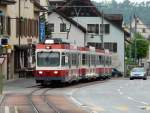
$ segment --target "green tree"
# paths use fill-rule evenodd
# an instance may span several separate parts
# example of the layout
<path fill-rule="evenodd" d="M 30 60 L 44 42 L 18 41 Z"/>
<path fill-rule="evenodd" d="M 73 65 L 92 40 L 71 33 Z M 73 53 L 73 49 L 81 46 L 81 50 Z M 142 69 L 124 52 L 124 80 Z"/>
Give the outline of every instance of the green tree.
<path fill-rule="evenodd" d="M 146 58 L 148 53 L 149 47 L 149 43 L 141 34 L 137 33 L 134 35 L 134 39 L 130 42 L 132 43 L 128 45 L 126 49 L 126 55 L 129 59 L 131 57 L 132 58 L 136 58 L 136 61 L 137 59 L 139 64 L 140 59 L 145 58 Z"/>

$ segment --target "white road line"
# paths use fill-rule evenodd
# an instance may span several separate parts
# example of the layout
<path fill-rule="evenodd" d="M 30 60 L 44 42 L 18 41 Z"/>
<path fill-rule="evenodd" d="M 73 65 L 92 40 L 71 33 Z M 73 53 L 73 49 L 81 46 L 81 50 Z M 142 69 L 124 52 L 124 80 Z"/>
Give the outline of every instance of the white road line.
<path fill-rule="evenodd" d="M 133 101 L 135 100 L 131 97 L 126 97 L 130 100 L 134 100 Z"/>
<path fill-rule="evenodd" d="M 18 113 L 18 107 L 17 106 L 13 107 L 15 108 L 15 113 Z"/>
<path fill-rule="evenodd" d="M 119 92 L 120 95 L 123 95 L 123 92 Z"/>
<path fill-rule="evenodd" d="M 80 106 L 84 105 L 81 103 L 73 97 L 71 95 L 71 98 L 74 102 Z"/>
<path fill-rule="evenodd" d="M 120 90 L 121 89 L 124 87 L 120 86 Z"/>
<path fill-rule="evenodd" d="M 76 93 L 74 92 L 78 90 L 76 89 L 74 90 L 72 90 L 70 94 L 70 96 L 71 100 L 75 102 L 77 105 L 82 106 L 83 104 L 73 97 L 73 93 Z"/>
<path fill-rule="evenodd" d="M 148 105 L 150 105 L 148 103 L 139 101 L 131 97 L 127 97 L 128 99 L 141 104 Z"/>
<path fill-rule="evenodd" d="M 90 113 L 97 113 L 99 112 L 93 111 Z"/>
<path fill-rule="evenodd" d="M 142 104 L 149 105 L 149 104 L 145 102 L 141 102 Z"/>
<path fill-rule="evenodd" d="M 118 89 L 117 88 L 118 92 L 122 91 L 119 89 Z"/>
<path fill-rule="evenodd" d="M 11 113 L 9 111 L 9 107 L 7 106 L 5 106 L 5 113 Z"/>
<path fill-rule="evenodd" d="M 1 104 L 4 98 L 4 95 L 2 95 L 0 99 L 0 102 Z"/>

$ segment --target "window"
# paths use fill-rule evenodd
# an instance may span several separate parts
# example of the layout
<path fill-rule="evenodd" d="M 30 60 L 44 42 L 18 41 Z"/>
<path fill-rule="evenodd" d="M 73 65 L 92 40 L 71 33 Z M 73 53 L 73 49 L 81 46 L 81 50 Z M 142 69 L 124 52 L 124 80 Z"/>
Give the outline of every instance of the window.
<path fill-rule="evenodd" d="M 109 34 L 110 32 L 110 25 L 109 24 L 105 24 L 105 34 Z"/>
<path fill-rule="evenodd" d="M 66 24 L 62 23 L 60 25 L 60 32 L 66 32 Z"/>
<path fill-rule="evenodd" d="M 87 65 L 88 63 L 88 55 L 86 54 L 82 54 L 82 65 Z"/>
<path fill-rule="evenodd" d="M 74 54 L 73 52 L 72 57 L 72 65 L 75 66 L 77 65 L 77 54 Z"/>
<path fill-rule="evenodd" d="M 103 64 L 102 63 L 102 56 L 99 56 L 99 65 Z"/>
<path fill-rule="evenodd" d="M 62 66 L 68 66 L 69 65 L 69 61 L 68 54 L 64 53 L 62 53 L 62 57 L 61 62 L 62 62 Z"/>
<path fill-rule="evenodd" d="M 95 55 L 91 55 L 91 65 L 95 65 Z"/>
<path fill-rule="evenodd" d="M 143 33 L 146 33 L 146 29 L 144 27 L 142 30 Z"/>
<path fill-rule="evenodd" d="M 40 67 L 50 67 L 48 66 L 52 67 L 56 67 L 60 66 L 60 53 L 58 52 L 38 52 L 37 55 L 37 65 Z"/>
<path fill-rule="evenodd" d="M 99 34 L 99 25 L 97 24 L 87 24 L 87 27 L 88 33 L 94 33 Z"/>
<path fill-rule="evenodd" d="M 105 43 L 104 44 L 105 49 L 109 49 L 109 51 L 116 52 L 117 52 L 117 43 L 107 43 L 109 42 Z"/>
<path fill-rule="evenodd" d="M 102 24 L 100 24 L 100 33 L 102 33 L 109 34 L 110 32 L 110 25 L 108 24 L 103 24 L 103 28 L 102 29 Z"/>
<path fill-rule="evenodd" d="M 117 43 L 114 43 L 113 46 L 113 52 L 117 52 Z"/>
<path fill-rule="evenodd" d="M 53 32 L 54 32 L 54 24 L 52 23 L 48 24 L 47 23 L 47 27 L 48 31 Z"/>
<path fill-rule="evenodd" d="M 24 18 L 23 20 L 19 21 L 19 18 L 17 18 L 16 21 L 16 36 L 18 37 L 20 33 L 20 36 L 25 36 L 26 37 L 27 36 L 38 37 L 39 30 L 38 25 L 38 20 Z M 20 22 L 20 27 L 19 25 Z"/>

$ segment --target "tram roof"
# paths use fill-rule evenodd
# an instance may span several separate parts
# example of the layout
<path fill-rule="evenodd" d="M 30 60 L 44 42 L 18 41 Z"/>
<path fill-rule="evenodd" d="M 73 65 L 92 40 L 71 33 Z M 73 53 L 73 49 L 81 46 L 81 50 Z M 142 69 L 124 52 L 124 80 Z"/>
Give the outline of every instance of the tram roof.
<path fill-rule="evenodd" d="M 86 51 L 93 51 L 89 49 L 91 48 L 86 47 L 78 47 L 73 45 L 67 44 L 37 44 L 36 47 L 36 49 L 66 49 L 67 50 L 68 49 L 73 50 Z M 109 52 L 106 53 L 105 50 L 95 49 L 96 50 L 92 52 L 104 53 L 108 54 L 111 52 L 107 53 Z"/>

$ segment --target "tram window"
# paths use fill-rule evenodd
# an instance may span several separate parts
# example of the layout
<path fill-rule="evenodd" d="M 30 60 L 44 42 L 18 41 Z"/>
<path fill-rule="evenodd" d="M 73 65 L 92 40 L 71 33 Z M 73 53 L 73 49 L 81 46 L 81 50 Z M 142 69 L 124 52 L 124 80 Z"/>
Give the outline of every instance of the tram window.
<path fill-rule="evenodd" d="M 69 63 L 68 58 L 68 54 L 64 53 L 62 53 L 62 61 L 61 59 L 62 63 L 62 66 L 68 66 Z"/>
<path fill-rule="evenodd" d="M 71 67 L 72 63 L 72 59 L 71 54 L 68 53 L 68 56 L 69 60 L 68 58 L 69 63 L 69 67 Z"/>
<path fill-rule="evenodd" d="M 106 65 L 110 66 L 109 65 L 109 57 L 106 57 Z"/>
<path fill-rule="evenodd" d="M 37 65 L 41 67 L 47 67 L 52 66 L 50 67 L 60 66 L 60 53 L 58 52 L 38 52 L 37 55 Z"/>
<path fill-rule="evenodd" d="M 103 64 L 102 63 L 102 56 L 99 56 L 99 65 Z"/>
<path fill-rule="evenodd" d="M 76 64 L 76 54 L 72 54 L 72 65 L 75 66 Z"/>
<path fill-rule="evenodd" d="M 86 63 L 85 64 L 86 60 L 85 54 L 82 54 L 82 65 L 83 65 L 87 64 Z"/>
<path fill-rule="evenodd" d="M 102 56 L 101 63 L 103 65 L 105 65 L 105 58 L 106 57 Z"/>
<path fill-rule="evenodd" d="M 91 55 L 91 65 L 95 65 L 95 56 L 93 55 Z"/>
<path fill-rule="evenodd" d="M 77 61 L 76 59 L 77 65 L 76 63 L 77 67 L 80 65 L 80 54 L 77 54 L 77 59 L 76 57 Z"/>

